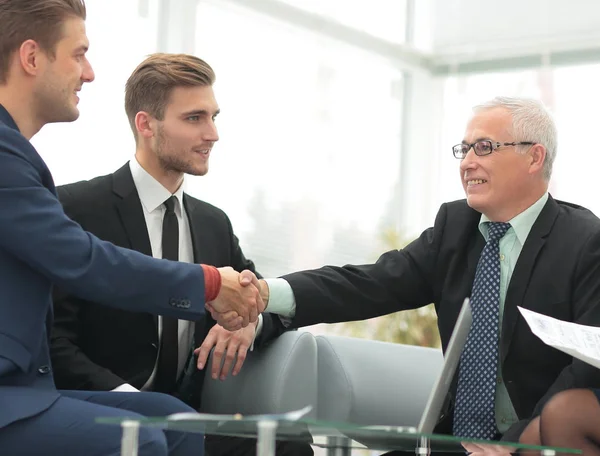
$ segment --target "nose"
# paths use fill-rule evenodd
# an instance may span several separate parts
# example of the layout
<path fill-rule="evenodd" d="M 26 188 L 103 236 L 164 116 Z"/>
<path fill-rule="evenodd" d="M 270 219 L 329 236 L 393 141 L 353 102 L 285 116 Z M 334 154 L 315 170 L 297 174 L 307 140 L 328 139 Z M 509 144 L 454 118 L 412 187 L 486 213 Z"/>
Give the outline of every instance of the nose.
<path fill-rule="evenodd" d="M 82 81 L 87 83 L 88 82 L 93 82 L 95 78 L 95 74 L 90 62 L 86 59 L 85 62 L 82 74 Z"/>
<path fill-rule="evenodd" d="M 468 169 L 472 169 L 476 167 L 476 162 L 477 156 L 474 151 L 473 148 L 470 148 L 465 157 L 461 160 L 460 165 L 460 170 L 463 172 L 467 170 Z"/>
<path fill-rule="evenodd" d="M 208 123 L 203 135 L 203 140 L 213 142 L 217 142 L 219 139 L 219 137 L 217 129 L 215 122 L 211 119 Z"/>

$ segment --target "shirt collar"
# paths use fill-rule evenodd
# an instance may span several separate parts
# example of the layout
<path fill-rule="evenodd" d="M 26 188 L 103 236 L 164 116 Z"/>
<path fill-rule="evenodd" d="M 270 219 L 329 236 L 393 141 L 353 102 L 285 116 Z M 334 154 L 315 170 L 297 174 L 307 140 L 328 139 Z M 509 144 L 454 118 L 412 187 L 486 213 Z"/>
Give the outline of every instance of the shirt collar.
<path fill-rule="evenodd" d="M 511 224 L 511 228 L 515 233 L 522 246 L 523 246 L 533 225 L 537 219 L 548 199 L 548 191 L 543 196 L 527 209 L 507 222 Z M 479 230 L 487 242 L 488 239 L 488 226 L 487 222 L 491 221 L 486 215 L 482 214 L 479 223 Z"/>
<path fill-rule="evenodd" d="M 170 192 L 143 168 L 139 163 L 135 157 L 129 163 L 133 179 L 135 185 L 142 204 L 145 210 L 150 213 L 162 206 L 167 199 L 172 196 Z M 179 213 L 183 215 L 183 204 L 184 184 L 183 181 L 179 188 L 173 195 L 177 197 L 177 202 L 176 209 L 179 208 Z"/>
<path fill-rule="evenodd" d="M 9 127 L 15 130 L 20 131 L 16 123 L 10 114 L 6 109 L 5 107 L 0 104 L 0 122 L 4 123 L 5 124 Z"/>

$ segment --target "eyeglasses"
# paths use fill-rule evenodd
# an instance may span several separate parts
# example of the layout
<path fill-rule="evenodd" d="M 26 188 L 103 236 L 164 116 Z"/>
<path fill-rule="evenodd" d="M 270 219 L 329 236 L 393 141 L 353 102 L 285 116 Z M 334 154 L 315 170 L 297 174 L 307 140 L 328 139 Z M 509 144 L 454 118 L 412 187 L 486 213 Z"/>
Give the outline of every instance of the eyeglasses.
<path fill-rule="evenodd" d="M 464 159 L 472 147 L 477 156 L 483 156 L 491 154 L 495 150 L 503 146 L 533 145 L 538 144 L 534 142 L 515 142 L 507 143 L 493 142 L 489 140 L 481 140 L 471 144 L 458 144 L 452 147 L 454 157 L 458 159 Z"/>

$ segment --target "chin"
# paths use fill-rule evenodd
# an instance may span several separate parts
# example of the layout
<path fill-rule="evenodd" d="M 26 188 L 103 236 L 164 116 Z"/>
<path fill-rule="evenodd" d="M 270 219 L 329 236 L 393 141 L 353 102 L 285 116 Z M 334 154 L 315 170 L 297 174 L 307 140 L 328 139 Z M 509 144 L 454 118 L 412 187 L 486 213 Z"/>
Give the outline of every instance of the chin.
<path fill-rule="evenodd" d="M 467 195 L 466 199 L 469 206 L 470 207 L 475 210 L 479 212 L 483 212 L 483 208 L 485 207 L 485 204 L 482 198 L 477 195 Z"/>
<path fill-rule="evenodd" d="M 208 167 L 192 167 L 185 170 L 184 173 L 187 174 L 195 176 L 203 176 L 207 174 L 208 172 Z"/>
<path fill-rule="evenodd" d="M 78 119 L 80 115 L 79 109 L 75 108 L 74 109 L 67 111 L 66 111 L 59 116 L 60 118 L 59 120 L 55 120 L 54 122 L 72 122 Z"/>

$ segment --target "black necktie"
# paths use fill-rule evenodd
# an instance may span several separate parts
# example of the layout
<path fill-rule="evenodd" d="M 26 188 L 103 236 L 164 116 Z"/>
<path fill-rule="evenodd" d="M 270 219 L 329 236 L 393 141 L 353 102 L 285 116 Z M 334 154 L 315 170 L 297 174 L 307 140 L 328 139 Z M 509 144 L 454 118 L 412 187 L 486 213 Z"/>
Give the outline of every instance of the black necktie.
<path fill-rule="evenodd" d="M 162 332 L 160 342 L 160 346 L 154 390 L 159 392 L 170 393 L 174 391 L 177 376 L 178 356 L 178 320 L 173 317 L 162 316 Z M 179 249 L 179 230 L 178 221 L 174 209 L 177 200 L 176 196 L 172 196 L 163 203 L 166 209 L 163 220 L 162 239 L 162 255 L 164 259 L 177 261 Z"/>

